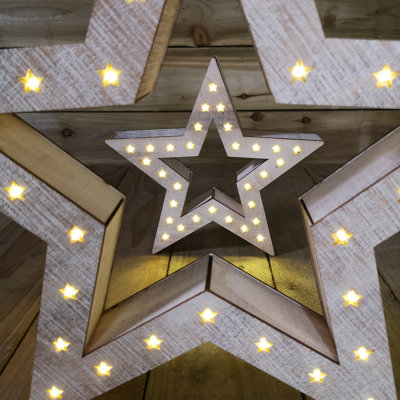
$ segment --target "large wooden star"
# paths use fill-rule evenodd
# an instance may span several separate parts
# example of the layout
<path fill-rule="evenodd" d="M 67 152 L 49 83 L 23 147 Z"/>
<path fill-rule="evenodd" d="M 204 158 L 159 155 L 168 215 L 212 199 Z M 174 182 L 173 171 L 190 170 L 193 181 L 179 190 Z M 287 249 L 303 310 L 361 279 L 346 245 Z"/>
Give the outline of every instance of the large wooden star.
<path fill-rule="evenodd" d="M 270 254 L 274 252 L 260 191 L 322 145 L 323 141 L 316 135 L 299 134 L 244 137 L 228 91 L 216 59 L 212 59 L 208 68 L 186 128 L 180 129 L 162 129 L 147 131 L 136 131 L 118 132 L 114 138 L 105 142 L 161 185 L 167 190 L 154 243 L 153 252 L 157 252 L 213 221 Z M 237 172 L 237 186 L 240 202 L 236 201 L 214 188 L 185 204 L 186 197 L 192 173 L 185 165 L 178 161 L 175 157 L 198 157 L 210 125 L 214 121 L 228 157 L 244 157 L 255 159 Z"/>

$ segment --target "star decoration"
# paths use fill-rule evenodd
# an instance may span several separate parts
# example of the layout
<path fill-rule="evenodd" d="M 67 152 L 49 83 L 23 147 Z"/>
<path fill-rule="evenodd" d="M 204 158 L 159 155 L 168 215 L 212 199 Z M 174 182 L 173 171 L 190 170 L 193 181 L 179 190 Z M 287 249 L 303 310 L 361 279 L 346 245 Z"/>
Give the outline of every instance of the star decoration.
<path fill-rule="evenodd" d="M 336 232 L 337 233 L 332 234 L 332 237 L 335 239 L 334 244 L 335 246 L 341 244 L 346 247 L 348 246 L 348 240 L 354 235 L 351 233 L 347 233 L 343 227 Z"/>
<path fill-rule="evenodd" d="M 273 345 L 273 343 L 268 342 L 268 340 L 264 337 L 263 337 L 258 341 L 260 342 L 255 342 L 255 345 L 258 347 L 257 352 L 270 352 L 270 349 Z"/>
<path fill-rule="evenodd" d="M 113 367 L 109 365 L 105 362 L 101 361 L 99 365 L 95 366 L 96 369 L 98 374 L 101 375 L 105 375 L 110 376 L 110 372 Z"/>
<path fill-rule="evenodd" d="M 313 372 L 308 374 L 311 378 L 311 382 L 316 382 L 323 383 L 323 378 L 327 376 L 327 374 L 322 372 L 319 368 L 318 368 L 313 371 Z"/>
<path fill-rule="evenodd" d="M 36 76 L 32 73 L 31 69 L 28 69 L 25 77 L 22 77 L 18 79 L 24 84 L 25 89 L 25 93 L 31 92 L 32 91 L 38 93 L 40 93 L 40 85 L 43 79 L 42 77 Z"/>
<path fill-rule="evenodd" d="M 149 350 L 153 349 L 160 350 L 160 344 L 164 341 L 162 340 L 157 338 L 157 336 L 153 335 L 151 335 L 151 337 L 147 339 L 144 340 L 146 343 Z"/>
<path fill-rule="evenodd" d="M 58 398 L 62 398 L 62 396 L 63 390 L 59 389 L 55 386 L 51 387 L 53 388 L 47 390 L 47 393 L 48 391 L 50 397 L 54 399 Z"/>
<path fill-rule="evenodd" d="M 60 291 L 63 295 L 65 300 L 72 299 L 72 300 L 76 300 L 76 295 L 79 291 L 72 286 L 68 284 L 66 284 L 66 285 L 63 289 L 59 289 Z"/>
<path fill-rule="evenodd" d="M 108 63 L 105 69 L 99 70 L 98 69 L 98 73 L 102 76 L 103 80 L 103 87 L 105 87 L 109 85 L 119 86 L 119 75 L 120 75 L 122 71 L 120 70 L 114 69 L 110 63 Z"/>
<path fill-rule="evenodd" d="M 201 106 L 201 111 L 204 112 L 209 112 L 210 108 L 210 105 L 206 104 L 208 103 L 203 103 Z"/>
<path fill-rule="evenodd" d="M 243 136 L 241 128 L 233 107 L 229 93 L 216 60 L 212 58 L 186 128 L 176 130 L 176 136 L 172 136 L 170 129 L 167 139 L 161 130 L 144 132 L 138 131 L 118 132 L 113 139 L 105 142 L 159 183 L 167 190 L 152 252 L 157 252 L 213 221 L 268 253 L 274 254 L 273 248 L 260 191 L 323 144 L 318 136 L 302 134 L 297 137 L 292 134 L 289 138 L 286 134 L 270 137 L 261 135 L 256 138 Z M 190 182 L 191 171 L 175 158 L 179 157 L 198 157 L 212 120 L 214 120 L 228 157 L 246 157 L 255 159 L 237 173 L 237 184 L 240 202 L 234 200 L 216 189 L 212 189 L 192 201 L 188 207 L 185 201 Z M 155 148 L 153 162 L 150 168 L 143 168 L 141 161 L 148 143 L 147 134 Z M 174 226 L 166 223 L 168 217 L 173 218 L 177 225 L 181 224 L 185 226 L 185 231 L 177 231 Z M 176 147 L 173 155 L 165 151 L 165 143 L 173 143 Z M 167 172 L 167 180 L 161 180 L 157 173 L 161 168 Z M 128 144 L 134 145 L 136 150 L 134 154 L 127 154 L 125 149 Z M 211 106 L 208 113 L 198 113 L 204 103 Z M 296 146 L 303 148 L 301 155 L 292 153 Z M 219 92 L 210 91 L 210 85 L 216 85 Z M 173 187 L 176 182 L 180 183 L 179 192 Z M 168 158 L 174 158 L 174 165 L 166 162 Z M 196 222 L 192 220 L 194 213 L 200 217 Z M 166 234 L 170 235 L 166 241 L 162 236 Z M 280 153 L 275 155 L 277 145 Z M 259 223 L 253 224 L 254 218 Z M 189 150 L 188 143 L 193 144 Z M 173 214 L 170 207 L 174 208 Z"/>
<path fill-rule="evenodd" d="M 5 187 L 5 190 L 8 192 L 10 200 L 12 201 L 16 199 L 22 200 L 24 199 L 23 194 L 23 193 L 25 190 L 25 188 L 21 186 L 20 186 L 14 181 L 13 180 L 11 186 L 7 187 Z"/>
<path fill-rule="evenodd" d="M 86 232 L 76 226 L 75 226 L 70 230 L 69 229 L 68 233 L 70 237 L 70 241 L 71 243 L 80 242 L 84 242 L 84 236 Z"/>
<path fill-rule="evenodd" d="M 347 306 L 351 305 L 355 307 L 358 307 L 358 300 L 362 298 L 362 296 L 357 294 L 354 290 L 351 290 L 341 297 L 345 300 L 345 306 Z"/>
<path fill-rule="evenodd" d="M 217 314 L 218 316 L 218 313 L 214 312 L 209 308 L 208 307 L 202 312 L 198 314 L 201 316 L 201 322 L 204 323 L 209 322 L 212 324 L 214 324 L 214 319 Z"/>
<path fill-rule="evenodd" d="M 358 349 L 352 352 L 356 355 L 355 360 L 369 361 L 368 360 L 369 356 L 374 352 L 370 350 L 368 350 L 363 346 Z"/>
<path fill-rule="evenodd" d="M 60 337 L 59 337 L 57 341 L 54 341 L 52 342 L 57 352 L 69 351 L 68 350 L 68 346 L 71 344 L 65 341 Z"/>
<path fill-rule="evenodd" d="M 399 75 L 399 72 L 392 71 L 387 63 L 383 68 L 382 70 L 373 73 L 373 75 L 376 79 L 377 81 L 376 88 L 378 89 L 384 87 L 392 88 L 393 84 L 393 80 Z"/>
<path fill-rule="evenodd" d="M 212 83 L 208 85 L 209 88 L 209 92 L 215 92 L 216 94 L 218 86 L 219 85 L 214 84 L 216 83 Z"/>
<path fill-rule="evenodd" d="M 299 59 L 296 64 L 292 67 L 288 69 L 292 77 L 291 83 L 292 82 L 301 81 L 305 83 L 306 81 L 307 76 L 311 71 L 313 69 L 312 67 L 308 67 L 304 65 L 301 59 Z"/>

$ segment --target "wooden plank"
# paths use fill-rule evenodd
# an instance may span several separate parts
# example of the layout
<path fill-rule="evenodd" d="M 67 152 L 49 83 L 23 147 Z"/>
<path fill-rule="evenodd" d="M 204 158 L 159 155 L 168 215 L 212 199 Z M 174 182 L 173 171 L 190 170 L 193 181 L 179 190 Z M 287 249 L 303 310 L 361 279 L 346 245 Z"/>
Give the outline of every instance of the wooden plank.
<path fill-rule="evenodd" d="M 0 47 L 28 47 L 83 42 L 85 39 L 93 6 L 94 0 L 69 0 L 61 2 L 54 0 L 34 0 L 30 1 L 22 0 L 15 0 L 11 2 L 6 0 L 0 0 Z"/>
<path fill-rule="evenodd" d="M 143 400 L 144 392 L 147 378 L 147 374 L 144 374 L 108 392 L 93 399 L 94 400 Z"/>

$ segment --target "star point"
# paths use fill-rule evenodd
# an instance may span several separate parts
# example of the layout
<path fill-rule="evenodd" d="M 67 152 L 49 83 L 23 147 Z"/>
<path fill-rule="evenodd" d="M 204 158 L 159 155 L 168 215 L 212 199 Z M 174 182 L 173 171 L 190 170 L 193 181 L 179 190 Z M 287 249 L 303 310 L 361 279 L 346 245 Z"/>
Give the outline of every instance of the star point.
<path fill-rule="evenodd" d="M 224 127 L 224 131 L 226 132 L 230 132 L 232 131 L 232 127 L 234 127 L 228 122 L 227 122 L 222 126 Z"/>
<path fill-rule="evenodd" d="M 209 88 L 209 92 L 215 92 L 216 94 L 218 86 L 218 84 L 217 86 L 214 82 L 208 85 Z"/>
<path fill-rule="evenodd" d="M 201 111 L 204 112 L 209 112 L 210 108 L 210 105 L 206 104 L 208 103 L 203 103 L 201 106 Z"/>
<path fill-rule="evenodd" d="M 103 79 L 103 87 L 105 87 L 109 85 L 119 86 L 119 75 L 120 75 L 122 71 L 120 70 L 114 69 L 110 63 L 108 63 L 106 67 L 102 70 L 98 70 L 98 72 L 101 76 Z"/>
<path fill-rule="evenodd" d="M 291 83 L 292 82 L 300 81 L 305 83 L 307 80 L 307 76 L 311 71 L 314 67 L 308 67 L 304 65 L 301 59 L 299 59 L 293 67 L 289 68 L 288 69 L 292 77 Z"/>
<path fill-rule="evenodd" d="M 193 126 L 195 132 L 201 132 L 202 130 L 203 125 L 199 122 L 196 122 Z"/>
<path fill-rule="evenodd" d="M 18 79 L 24 84 L 25 92 L 25 93 L 32 92 L 40 93 L 40 85 L 43 80 L 43 78 L 38 76 L 35 76 L 32 72 L 30 68 L 29 68 L 25 76 Z"/>

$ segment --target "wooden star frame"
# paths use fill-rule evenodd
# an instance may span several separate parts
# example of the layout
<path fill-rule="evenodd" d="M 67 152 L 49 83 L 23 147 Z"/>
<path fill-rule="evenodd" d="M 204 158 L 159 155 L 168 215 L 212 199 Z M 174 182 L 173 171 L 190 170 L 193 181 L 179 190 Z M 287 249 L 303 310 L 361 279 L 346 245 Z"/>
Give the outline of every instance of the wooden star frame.
<path fill-rule="evenodd" d="M 0 113 L 9 112 L 64 109 L 127 104 L 132 104 L 152 90 L 158 76 L 180 5 L 180 0 L 158 0 L 129 2 L 125 0 L 96 0 L 94 6 L 87 33 L 85 43 L 8 49 L 0 49 Z M 119 86 L 111 85 L 103 87 L 103 80 L 98 71 L 104 70 L 108 63 L 121 72 L 119 78 Z M 43 78 L 40 84 L 40 93 L 33 91 L 25 93 L 24 85 L 18 80 L 26 75 L 29 68 L 34 76 Z"/>
<path fill-rule="evenodd" d="M 387 63 L 396 72 L 400 72 L 400 41 L 325 38 L 316 6 L 314 0 L 270 0 L 261 2 L 257 0 L 241 0 L 242 7 L 270 88 L 277 103 L 294 104 L 303 104 L 389 108 L 400 108 L 400 78 L 394 79 L 392 89 L 385 87 L 377 89 L 377 81 L 373 74 L 382 70 Z M 291 83 L 290 69 L 301 59 L 305 66 L 313 68 L 307 76 L 305 84 L 302 80 Z"/>
<path fill-rule="evenodd" d="M 392 400 L 396 397 L 373 248 L 400 230 L 400 207 L 398 191 L 400 183 L 400 127 L 304 195 L 301 200 L 325 317 L 320 316 L 276 291 L 216 256 L 207 256 L 140 292 L 102 314 L 105 295 L 125 198 L 14 116 L 1 116 L 0 124 L 0 186 L 8 189 L 12 181 L 24 187 L 23 199 L 10 200 L 10 193 L 3 189 L 0 196 L 0 210 L 9 217 L 47 242 L 47 252 L 31 393 L 30 400 L 44 399 L 52 386 L 63 391 L 60 397 L 67 400 L 90 399 L 131 379 L 206 342 L 211 342 L 316 399 L 366 400 L 370 398 Z M 67 232 L 75 222 L 86 232 L 84 242 L 70 243 Z M 345 245 L 335 245 L 332 236 L 341 226 L 353 235 Z M 79 290 L 75 300 L 64 300 L 59 290 L 67 282 Z M 342 296 L 352 289 L 362 296 L 357 307 L 347 305 Z M 207 307 L 216 313 L 214 324 L 202 324 L 199 314 Z M 58 336 L 70 343 L 67 352 L 56 352 L 52 343 Z M 148 350 L 144 341 L 154 334 L 161 340 L 160 350 Z M 371 352 L 368 361 L 357 360 L 353 352 L 363 346 Z M 267 352 L 258 352 L 256 345 L 263 336 L 272 345 Z M 112 367 L 110 375 L 99 376 L 95 370 L 103 362 Z M 312 382 L 310 377 L 317 369 L 326 375 L 322 383 Z"/>
<path fill-rule="evenodd" d="M 180 129 L 162 129 L 146 131 L 132 131 L 118 132 L 113 139 L 105 142 L 165 188 L 166 192 L 153 248 L 155 253 L 190 234 L 211 222 L 215 222 L 269 254 L 274 254 L 274 251 L 260 191 L 292 167 L 323 145 L 323 141 L 316 135 L 308 134 L 277 134 L 268 136 L 244 137 L 226 85 L 216 59 L 212 59 L 208 68 L 186 128 Z M 185 204 L 192 173 L 186 166 L 175 158 L 180 157 L 198 157 L 212 121 L 216 126 L 228 157 L 254 158 L 254 160 L 238 171 L 236 181 L 240 202 L 236 201 L 216 188 L 211 189 Z"/>

